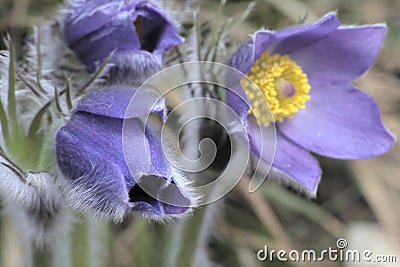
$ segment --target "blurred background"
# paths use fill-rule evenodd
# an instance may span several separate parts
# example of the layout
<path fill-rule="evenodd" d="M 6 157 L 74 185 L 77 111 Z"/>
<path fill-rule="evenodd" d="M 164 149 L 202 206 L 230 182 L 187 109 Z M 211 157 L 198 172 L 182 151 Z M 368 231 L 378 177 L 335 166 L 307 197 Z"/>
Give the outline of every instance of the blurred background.
<path fill-rule="evenodd" d="M 237 186 L 225 199 L 223 203 L 216 203 L 217 209 L 204 242 L 206 254 L 216 266 L 400 266 L 400 146 L 398 142 L 388 154 L 373 159 L 351 162 L 320 158 L 323 174 L 317 197 L 311 200 L 292 190 L 268 181 L 254 194 L 247 194 L 245 183 Z M 384 46 L 371 69 L 355 82 L 364 91 L 373 96 L 380 106 L 385 124 L 396 136 L 400 137 L 400 0 L 258 0 L 254 9 L 248 18 L 230 37 L 230 45 L 235 46 L 248 39 L 248 35 L 261 27 L 276 29 L 288 26 L 301 21 L 312 21 L 336 9 L 342 24 L 365 24 L 386 22 L 389 29 Z M 168 266 L 165 255 L 170 251 L 173 222 L 163 224 L 149 223 L 139 218 L 132 218 L 121 224 L 100 224 L 101 236 L 98 241 L 103 250 L 95 266 Z M 271 249 L 314 249 L 318 251 L 331 247 L 335 249 L 338 238 L 346 238 L 350 248 L 363 250 L 367 249 L 383 255 L 397 255 L 397 263 L 361 263 L 325 261 L 316 263 L 260 262 L 256 253 L 266 245 Z M 54 16 L 60 1 L 51 0 L 0 0 L 0 31 L 2 35 L 9 33 L 20 52 L 25 37 L 31 32 L 30 26 L 39 24 Z M 200 20 L 213 25 L 219 0 L 201 0 Z M 243 12 L 250 1 L 229 0 L 223 11 L 226 17 Z M 4 266 L 18 266 L 18 260 L 8 253 L 3 241 L 0 253 Z M 188 234 L 181 245 L 190 247 L 199 244 L 197 237 Z M 74 247 L 78 251 L 83 244 L 73 237 Z M 0 231 L 0 240 L 4 239 L 7 233 Z M 73 229 L 73 234 L 81 227 L 78 223 Z M 73 266 L 88 266 L 78 262 Z"/>

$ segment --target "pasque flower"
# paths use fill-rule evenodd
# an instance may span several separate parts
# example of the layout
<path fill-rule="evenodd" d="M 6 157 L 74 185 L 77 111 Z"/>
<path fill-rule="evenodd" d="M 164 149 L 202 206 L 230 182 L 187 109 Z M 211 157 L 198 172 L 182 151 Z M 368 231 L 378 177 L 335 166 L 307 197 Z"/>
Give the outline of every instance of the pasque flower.
<path fill-rule="evenodd" d="M 259 30 L 252 36 L 252 40 L 245 43 L 236 51 L 229 64 L 245 74 L 257 87 L 242 78 L 238 94 L 228 94 L 227 101 L 242 118 L 247 127 L 253 152 L 263 160 L 261 151 L 272 148 L 268 145 L 272 142 L 274 130 L 276 124 L 276 148 L 275 157 L 272 163 L 272 170 L 309 193 L 315 195 L 321 173 L 320 166 L 311 153 L 339 159 L 365 159 L 382 154 L 389 150 L 394 142 L 394 137 L 385 128 L 382 122 L 379 108 L 372 98 L 355 87 L 351 82 L 362 74 L 369 68 L 383 43 L 387 27 L 383 24 L 359 26 L 341 26 L 335 13 L 330 13 L 315 23 L 301 25 L 277 31 Z M 267 102 L 271 113 L 260 112 Z M 255 90 L 260 90 L 265 100 L 256 97 Z M 249 113 L 249 104 L 253 106 Z"/>
<path fill-rule="evenodd" d="M 148 122 L 139 117 L 146 116 L 153 111 L 165 117 L 165 109 L 164 102 L 157 101 L 158 95 L 152 91 L 112 87 L 93 91 L 83 98 L 74 110 L 70 119 L 66 124 L 57 131 L 55 144 L 57 161 L 60 171 L 65 178 L 67 194 L 70 202 L 76 209 L 102 217 L 119 220 L 126 214 L 134 212 L 139 213 L 148 218 L 164 218 L 174 215 L 184 214 L 189 210 L 192 203 L 192 195 L 188 191 L 184 177 L 165 157 L 157 124 Z M 128 105 L 133 97 L 134 99 L 131 106 Z M 147 191 L 143 186 L 147 186 Z"/>
<path fill-rule="evenodd" d="M 148 1 L 144 0 L 135 0 L 131 1 L 125 0 L 90 0 L 86 1 L 78 1 L 68 13 L 65 20 L 64 33 L 67 45 L 76 53 L 78 57 L 91 73 L 112 53 L 111 63 L 113 63 L 120 67 L 122 66 L 134 68 L 136 75 L 155 69 L 161 65 L 164 52 L 173 46 L 180 44 L 183 40 L 179 35 L 176 27 L 161 9 Z"/>

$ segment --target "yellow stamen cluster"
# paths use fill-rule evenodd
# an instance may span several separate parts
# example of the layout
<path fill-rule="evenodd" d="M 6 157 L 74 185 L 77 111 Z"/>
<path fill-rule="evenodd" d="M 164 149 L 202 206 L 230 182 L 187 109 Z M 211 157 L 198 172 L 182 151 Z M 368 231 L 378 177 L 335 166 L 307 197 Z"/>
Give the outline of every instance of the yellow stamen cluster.
<path fill-rule="evenodd" d="M 251 111 L 256 117 L 258 121 L 266 126 L 273 120 L 282 121 L 286 118 L 290 118 L 301 109 L 305 108 L 305 102 L 310 99 L 309 92 L 311 88 L 309 84 L 307 76 L 298 64 L 287 55 L 283 56 L 276 54 L 272 55 L 267 51 L 256 61 L 247 75 L 248 79 L 245 76 L 241 81 L 242 85 L 246 92 L 251 104 Z M 273 117 L 265 106 L 267 103 Z M 253 82 L 252 84 L 249 79 Z"/>

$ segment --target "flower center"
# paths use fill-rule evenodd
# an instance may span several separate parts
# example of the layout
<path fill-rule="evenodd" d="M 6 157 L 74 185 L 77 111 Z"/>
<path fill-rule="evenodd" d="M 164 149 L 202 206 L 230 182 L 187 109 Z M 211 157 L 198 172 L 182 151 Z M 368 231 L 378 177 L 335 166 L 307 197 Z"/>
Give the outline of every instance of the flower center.
<path fill-rule="evenodd" d="M 247 77 L 241 80 L 242 85 L 250 101 L 252 108 L 249 112 L 253 113 L 259 121 L 261 123 L 266 126 L 271 122 L 275 120 L 282 121 L 286 118 L 290 118 L 301 109 L 305 108 L 305 104 L 310 98 L 309 92 L 311 88 L 307 76 L 298 64 L 287 55 L 283 56 L 276 54 L 272 55 L 267 51 L 256 61 L 246 76 L 255 84 L 251 84 Z M 272 115 L 268 112 L 265 112 L 265 101 L 259 97 L 256 90 L 260 90 L 271 111 Z"/>

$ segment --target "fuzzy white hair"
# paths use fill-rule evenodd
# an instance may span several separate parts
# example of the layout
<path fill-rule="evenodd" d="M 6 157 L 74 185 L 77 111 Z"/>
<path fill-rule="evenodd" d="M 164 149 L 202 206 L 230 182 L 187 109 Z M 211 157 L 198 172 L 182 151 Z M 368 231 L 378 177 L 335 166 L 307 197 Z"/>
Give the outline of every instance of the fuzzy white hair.
<path fill-rule="evenodd" d="M 9 169 L 4 166 L 0 166 L 2 173 L 0 181 L 0 197 L 2 197 L 6 205 L 6 211 L 20 218 L 19 222 L 20 226 L 28 240 L 33 240 L 38 247 L 52 247 L 56 245 L 58 238 L 65 235 L 69 232 L 72 215 L 66 207 L 59 189 L 54 182 L 54 177 L 47 173 L 29 173 L 26 177 L 26 182 L 21 181 L 20 177 L 18 177 Z"/>

